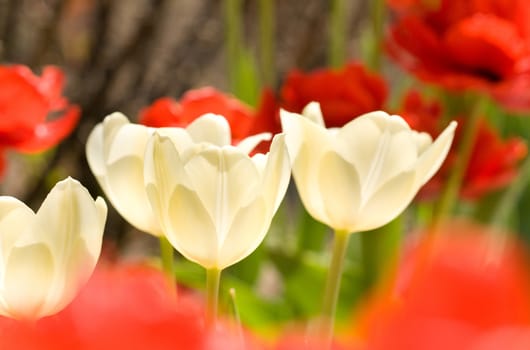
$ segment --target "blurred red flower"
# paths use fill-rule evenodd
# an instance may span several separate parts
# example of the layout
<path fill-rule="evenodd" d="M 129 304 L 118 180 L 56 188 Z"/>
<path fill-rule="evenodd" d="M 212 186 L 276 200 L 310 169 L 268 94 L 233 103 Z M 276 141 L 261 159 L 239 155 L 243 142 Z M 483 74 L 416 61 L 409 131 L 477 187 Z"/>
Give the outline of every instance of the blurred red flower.
<path fill-rule="evenodd" d="M 245 341 L 246 349 L 253 349 L 251 340 L 243 337 L 222 320 L 214 332 L 204 326 L 204 308 L 201 300 L 183 290 L 176 296 L 162 272 L 156 269 L 141 265 L 108 265 L 104 263 L 100 264 L 83 290 L 69 306 L 57 315 L 39 320 L 34 325 L 0 317 L 0 349 L 42 350 L 47 349 L 110 350 L 121 349 L 136 350 L 153 349 L 162 350 L 177 349 L 218 350 L 231 348 L 237 349 L 241 341 Z"/>
<path fill-rule="evenodd" d="M 0 150 L 13 149 L 22 152 L 39 152 L 54 146 L 70 134 L 76 125 L 79 118 L 80 112 L 78 107 L 70 104 L 61 94 L 64 83 L 64 75 L 59 68 L 51 66 L 43 67 L 42 76 L 35 76 L 28 67 L 20 65 L 0 66 Z M 0 170 L 4 168 L 3 153 L 0 153 Z"/>
<path fill-rule="evenodd" d="M 472 1 L 450 0 L 429 1 L 421 0 L 387 0 L 388 4 L 396 11 L 396 21 L 392 24 L 387 45 L 389 53 L 401 66 L 421 79 L 428 82 L 438 84 L 450 90 L 463 90 L 467 89 L 484 91 L 490 94 L 506 107 L 516 110 L 529 110 L 530 103 L 530 2 L 523 0 L 476 0 Z"/>
<path fill-rule="evenodd" d="M 250 107 L 233 97 L 222 93 L 211 87 L 205 87 L 186 92 L 178 102 L 172 98 L 168 97 L 161 98 L 157 100 L 151 105 L 140 111 L 139 122 L 142 124 L 153 127 L 166 127 L 171 126 L 184 127 L 202 115 L 209 113 L 219 114 L 225 117 L 230 125 L 234 140 L 240 140 L 250 135 L 250 130 L 254 120 L 254 112 Z"/>
<path fill-rule="evenodd" d="M 368 72 L 366 68 L 358 63 L 350 63 L 338 70 L 328 69 L 322 69 L 307 73 L 296 70 L 290 71 L 281 89 L 281 107 L 290 112 L 300 113 L 307 104 L 314 101 L 319 102 L 325 122 L 327 127 L 340 127 L 356 117 L 368 112 L 383 109 L 387 94 L 387 86 L 383 78 L 374 73 Z"/>
<path fill-rule="evenodd" d="M 527 155 L 527 146 L 523 139 L 514 137 L 503 140 L 494 128 L 483 118 L 479 124 L 471 155 L 461 188 L 461 196 L 469 200 L 477 199 L 489 192 L 503 188 L 513 180 L 518 172 L 518 164 Z M 437 101 L 429 102 L 424 100 L 418 92 L 412 90 L 406 95 L 402 109 L 399 113 L 409 124 L 411 128 L 429 133 L 434 139 L 445 128 L 441 123 L 443 111 L 441 106 Z M 420 191 L 419 198 L 429 198 L 435 196 L 439 193 L 447 180 L 452 170 L 459 145 L 462 131 L 466 122 L 466 118 L 455 118 L 460 121 L 456 133 L 455 142 L 445 162 L 440 170 Z"/>
<path fill-rule="evenodd" d="M 227 120 L 231 128 L 234 144 L 249 136 L 267 132 L 273 135 L 281 131 L 278 103 L 272 90 L 266 88 L 262 92 L 257 110 L 255 110 L 231 96 L 222 93 L 210 86 L 186 92 L 178 102 L 171 97 L 162 97 L 149 106 L 141 110 L 139 116 L 139 122 L 147 126 L 156 127 L 185 127 L 203 114 L 212 113 L 224 116 Z M 265 153 L 269 151 L 270 141 L 262 141 L 251 153 Z"/>
<path fill-rule="evenodd" d="M 530 344 L 530 288 L 527 262 L 514 242 L 500 240 L 498 236 L 492 236 L 489 228 L 483 228 L 468 224 L 452 224 L 445 226 L 435 239 L 425 239 L 411 249 L 398 269 L 397 275 L 389 290 L 376 297 L 358 321 L 360 336 L 365 350 L 386 349 L 405 350 L 426 349 L 432 350 L 453 349 L 472 350 L 499 349 L 527 349 Z"/>

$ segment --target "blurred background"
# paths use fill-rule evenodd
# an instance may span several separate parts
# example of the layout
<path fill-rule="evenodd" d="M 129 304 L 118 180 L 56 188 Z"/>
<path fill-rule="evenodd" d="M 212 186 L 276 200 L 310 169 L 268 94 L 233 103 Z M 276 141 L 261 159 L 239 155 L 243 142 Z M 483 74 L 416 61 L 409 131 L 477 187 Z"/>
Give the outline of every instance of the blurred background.
<path fill-rule="evenodd" d="M 226 36 L 230 7 L 240 7 L 242 42 L 255 61 L 261 59 L 257 43 L 260 34 L 259 15 L 262 6 L 273 7 L 271 22 L 274 45 L 272 60 L 276 87 L 286 72 L 296 67 L 306 70 L 326 66 L 329 34 L 328 15 L 332 3 L 326 0 L 290 1 L 276 1 L 154 0 L 0 0 L 0 62 L 26 64 L 38 75 L 45 65 L 58 65 L 66 74 L 65 96 L 82 108 L 81 119 L 73 134 L 53 150 L 44 154 L 32 156 L 9 153 L 9 166 L 1 185 L 1 194 L 16 196 L 35 207 L 56 181 L 68 175 L 80 180 L 94 195 L 101 192 L 86 163 L 84 145 L 90 130 L 107 115 L 119 110 L 135 121 L 139 110 L 163 95 L 178 98 L 189 89 L 205 86 L 212 86 L 227 92 L 231 91 L 227 58 Z M 347 52 L 350 57 L 359 56 L 359 39 L 363 27 L 369 25 L 367 15 L 369 1 L 347 1 L 345 10 L 348 37 Z M 106 233 L 120 244 L 133 231 L 112 209 Z M 255 94 L 250 94 L 249 103 L 255 102 Z"/>

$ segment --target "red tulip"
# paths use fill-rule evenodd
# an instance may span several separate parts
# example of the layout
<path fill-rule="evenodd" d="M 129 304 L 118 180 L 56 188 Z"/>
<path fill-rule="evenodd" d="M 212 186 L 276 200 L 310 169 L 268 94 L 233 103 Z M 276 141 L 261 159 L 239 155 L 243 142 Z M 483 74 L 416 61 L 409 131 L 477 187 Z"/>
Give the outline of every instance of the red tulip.
<path fill-rule="evenodd" d="M 476 199 L 492 191 L 500 189 L 509 184 L 516 176 L 518 172 L 518 164 L 527 154 L 527 145 L 522 139 L 514 137 L 503 140 L 494 128 L 483 119 L 479 125 L 471 156 L 463 180 L 461 188 L 461 195 L 467 199 Z M 436 102 L 427 102 L 416 91 L 411 91 L 406 96 L 402 109 L 399 113 L 410 125 L 414 129 L 428 133 L 434 138 L 444 129 L 441 120 L 443 111 L 441 105 Z M 461 137 L 462 126 L 466 123 L 466 118 L 458 118 L 460 126 L 456 132 L 455 143 L 441 169 L 420 191 L 420 197 L 427 198 L 437 195 L 447 180 L 453 168 Z"/>
<path fill-rule="evenodd" d="M 61 94 L 64 83 L 64 75 L 60 69 L 50 66 L 44 68 L 41 77 L 35 76 L 27 67 L 19 65 L 0 66 L 0 149 L 12 149 L 22 152 L 36 152 L 45 150 L 55 145 L 69 135 L 77 124 L 80 112 L 78 107 L 70 104 Z"/>
<path fill-rule="evenodd" d="M 498 240 L 489 233 L 487 228 L 461 224 L 452 224 L 442 229 L 443 234 L 432 240 L 424 240 L 410 251 L 398 269 L 397 276 L 391 287 L 376 298 L 359 321 L 361 337 L 364 341 L 364 350 L 384 349 L 435 349 L 524 349 L 530 342 L 530 288 L 527 264 L 514 242 Z"/>
<path fill-rule="evenodd" d="M 373 111 L 383 109 L 387 94 L 387 87 L 385 82 L 380 76 L 369 72 L 361 65 L 357 63 L 350 63 L 339 70 L 323 69 L 309 73 L 305 73 L 295 70 L 289 73 L 281 89 L 281 107 L 291 112 L 300 113 L 307 104 L 314 101 L 319 102 L 325 122 L 327 127 L 340 127 L 359 115 Z"/>
<path fill-rule="evenodd" d="M 449 0 L 432 1 L 418 0 L 388 0 L 389 5 L 397 11 L 397 19 L 390 29 L 390 35 L 387 45 L 390 54 L 402 67 L 411 72 L 424 81 L 437 84 L 451 90 L 474 90 L 487 92 L 507 107 L 516 110 L 528 110 L 530 106 L 530 24 L 530 3 L 525 0 L 506 1 L 502 0 L 479 0 L 471 1 Z"/>
<path fill-rule="evenodd" d="M 224 94 L 211 87 L 202 88 L 188 91 L 178 102 L 171 98 L 167 97 L 158 99 L 151 105 L 145 108 L 140 112 L 139 121 L 142 124 L 154 127 L 165 127 L 170 126 L 185 127 L 201 115 L 209 113 L 219 114 L 225 117 L 230 125 L 233 139 L 240 140 L 248 136 L 253 122 L 254 112 L 250 107 L 233 97 Z"/>

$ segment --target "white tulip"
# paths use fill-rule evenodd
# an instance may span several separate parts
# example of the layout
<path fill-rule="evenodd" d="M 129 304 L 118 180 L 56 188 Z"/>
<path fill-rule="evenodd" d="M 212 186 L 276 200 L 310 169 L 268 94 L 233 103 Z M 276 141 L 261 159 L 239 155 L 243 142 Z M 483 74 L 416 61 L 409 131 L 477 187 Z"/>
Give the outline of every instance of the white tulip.
<path fill-rule="evenodd" d="M 90 168 L 107 197 L 114 207 L 123 218 L 139 230 L 155 235 L 161 235 L 160 228 L 157 221 L 154 217 L 145 191 L 143 173 L 145 148 L 149 137 L 153 133 L 153 129 L 142 125 L 130 123 L 123 114 L 117 112 L 108 116 L 91 131 L 86 144 L 86 156 Z"/>
<path fill-rule="evenodd" d="M 108 116 L 91 131 L 86 144 L 86 156 L 90 168 L 107 197 L 118 212 L 125 220 L 138 229 L 156 236 L 163 235 L 158 220 L 153 213 L 144 187 L 144 157 L 148 140 L 155 130 L 162 135 L 171 136 L 174 141 L 187 145 L 197 141 L 205 140 L 220 144 L 229 144 L 231 139 L 229 127 L 222 132 L 201 127 L 201 121 L 194 121 L 185 129 L 168 127 L 168 128 L 153 128 L 138 124 L 130 123 L 126 116 L 119 112 L 115 112 Z M 238 147 L 251 150 L 261 141 L 268 138 L 268 134 L 258 134 L 239 143 Z"/>
<path fill-rule="evenodd" d="M 451 122 L 434 143 L 429 135 L 412 130 L 401 117 L 380 111 L 372 112 L 356 118 L 340 128 L 326 130 L 318 103 L 311 103 L 303 110 L 303 115 L 281 111 L 281 122 L 293 168 L 293 174 L 299 194 L 306 209 L 314 218 L 337 230 L 350 233 L 374 229 L 382 226 L 394 219 L 407 207 L 419 190 L 437 171 L 446 157 L 453 139 L 457 122 Z"/>
<path fill-rule="evenodd" d="M 283 134 L 274 136 L 269 154 L 257 154 L 251 157 L 247 154 L 267 135 L 258 135 L 245 139 L 236 146 L 230 146 L 230 127 L 223 117 L 210 114 L 199 118 L 185 129 L 180 129 L 183 134 L 178 137 L 160 135 L 156 132 L 148 143 L 145 159 L 145 181 L 149 199 L 169 242 L 184 256 L 208 269 L 223 269 L 243 259 L 255 250 L 264 238 L 269 228 L 272 218 L 285 194 L 290 175 L 289 161 Z"/>
<path fill-rule="evenodd" d="M 0 196 L 0 315 L 22 319 L 35 319 L 59 312 L 72 300 L 91 274 L 100 255 L 103 233 L 107 212 L 107 206 L 102 198 L 97 198 L 95 202 L 88 192 L 78 181 L 68 178 L 55 185 L 36 213 L 16 198 L 5 196 Z"/>

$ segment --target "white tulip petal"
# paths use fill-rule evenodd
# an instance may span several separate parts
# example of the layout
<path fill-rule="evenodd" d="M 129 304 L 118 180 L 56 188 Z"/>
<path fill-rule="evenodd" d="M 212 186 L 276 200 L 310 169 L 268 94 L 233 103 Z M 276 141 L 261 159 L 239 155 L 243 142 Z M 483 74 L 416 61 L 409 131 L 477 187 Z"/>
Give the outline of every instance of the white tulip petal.
<path fill-rule="evenodd" d="M 240 141 L 236 146 L 238 148 L 247 154 L 254 150 L 255 147 L 263 141 L 267 141 L 271 139 L 272 135 L 271 133 L 258 133 L 260 134 L 253 135 L 246 138 Z"/>
<path fill-rule="evenodd" d="M 235 217 L 226 237 L 225 242 L 220 248 L 220 253 L 217 267 L 223 269 L 242 260 L 254 251 L 262 242 L 267 232 L 272 218 L 267 213 L 268 209 L 263 198 L 259 198 L 249 205 L 240 209 Z"/>
<path fill-rule="evenodd" d="M 9 251 L 24 234 L 24 233 L 32 224 L 35 215 L 33 211 L 22 202 L 15 198 L 6 196 L 0 196 L 0 258 L 5 258 L 8 254 Z M 2 278 L 3 271 L 0 267 L 0 281 Z"/>
<path fill-rule="evenodd" d="M 359 175 L 360 179 L 366 179 L 369 173 L 372 162 L 377 152 L 381 135 L 381 131 L 377 125 L 369 118 L 358 118 L 349 122 L 337 132 L 335 139 L 335 150 L 346 160 L 355 166 Z"/>
<path fill-rule="evenodd" d="M 310 120 L 315 123 L 323 127 L 325 127 L 325 123 L 322 114 L 320 106 L 321 105 L 317 102 L 312 102 L 308 104 L 307 104 L 302 111 L 302 115 Z"/>
<path fill-rule="evenodd" d="M 105 202 L 100 198 L 94 201 L 86 189 L 76 180 L 67 178 L 54 186 L 36 214 L 21 202 L 11 197 L 0 197 L 0 314 L 15 318 L 34 319 L 56 313 L 66 306 L 75 296 L 80 287 L 88 278 L 94 268 L 100 253 L 107 210 Z"/>
<path fill-rule="evenodd" d="M 121 159 L 108 167 L 108 173 L 106 179 L 110 189 L 107 193 L 109 198 L 115 208 L 125 220 L 140 230 L 155 235 L 159 232 L 159 225 L 152 212 L 144 186 L 143 172 L 144 168 L 142 161 L 135 157 L 127 157 Z"/>
<path fill-rule="evenodd" d="M 392 179 L 391 179 L 379 187 L 378 191 L 372 194 L 361 208 L 359 214 L 360 220 L 356 227 L 356 231 L 364 231 L 374 229 L 383 226 L 395 218 L 407 207 L 414 197 L 418 189 L 415 185 L 415 174 L 414 170 L 401 173 Z"/>
<path fill-rule="evenodd" d="M 283 133 L 286 135 L 286 142 L 290 158 L 292 162 L 294 162 L 301 148 L 304 141 L 304 123 L 303 125 L 304 119 L 306 123 L 311 123 L 301 116 L 297 114 L 288 112 L 280 108 L 280 115 Z"/>
<path fill-rule="evenodd" d="M 84 240 L 79 237 L 77 239 L 73 239 L 70 245 L 71 249 L 69 254 L 66 254 L 67 258 L 61 266 L 56 266 L 57 273 L 55 274 L 55 278 L 49 289 L 46 301 L 41 308 L 41 315 L 49 315 L 53 314 L 67 306 L 75 297 L 80 287 L 84 285 L 90 276 L 96 264 L 98 257 L 93 255 Z"/>
<path fill-rule="evenodd" d="M 106 167 L 104 155 L 104 145 L 103 136 L 104 132 L 102 123 L 95 126 L 95 127 L 89 135 L 86 144 L 86 155 L 89 166 L 94 175 L 98 178 L 102 177 L 106 172 Z"/>
<path fill-rule="evenodd" d="M 115 133 L 112 139 L 112 144 L 110 148 L 106 153 L 106 160 L 108 166 L 119 160 L 126 157 L 135 157 L 141 160 L 143 158 L 147 141 L 152 134 L 152 130 L 142 125 L 134 124 L 128 124 L 123 126 L 117 131 Z"/>
<path fill-rule="evenodd" d="M 185 129 L 173 127 L 168 127 L 166 128 L 158 128 L 155 133 L 163 137 L 169 138 L 173 144 L 177 152 L 181 153 L 194 145 L 194 143 L 190 135 Z"/>
<path fill-rule="evenodd" d="M 410 132 L 399 132 L 393 135 L 385 133 L 380 137 L 378 147 L 367 176 L 363 181 L 363 196 L 371 196 L 381 185 L 385 183 L 391 178 L 402 172 L 410 170 L 415 164 L 418 157 L 416 141 L 411 137 Z"/>
<path fill-rule="evenodd" d="M 455 130 L 457 125 L 456 121 L 452 121 L 438 137 L 432 145 L 422 154 L 420 156 L 417 162 L 417 177 L 416 181 L 418 187 L 424 184 L 438 171 L 446 157 L 450 149 L 454 136 Z"/>
<path fill-rule="evenodd" d="M 314 213 L 307 209 L 316 219 L 329 225 L 336 229 L 347 230 L 355 225 L 357 219 L 356 214 L 358 211 L 361 200 L 361 191 L 358 174 L 354 166 L 340 157 L 337 153 L 332 152 L 328 152 L 321 158 L 319 166 L 315 171 L 318 171 L 318 187 L 325 212 L 325 217 L 319 217 L 320 213 Z"/>
<path fill-rule="evenodd" d="M 412 136 L 415 141 L 418 150 L 418 154 L 421 154 L 430 147 L 433 142 L 432 138 L 428 133 L 424 132 L 413 132 Z"/>
<path fill-rule="evenodd" d="M 265 170 L 268 161 L 269 155 L 270 154 L 268 154 L 257 153 L 252 156 L 252 161 L 256 167 L 256 168 L 260 174 L 263 174 Z"/>
<path fill-rule="evenodd" d="M 128 119 L 121 113 L 113 113 L 105 118 L 103 122 L 95 127 L 88 138 L 86 149 L 88 163 L 98 182 L 113 205 L 124 218 L 134 226 L 143 231 L 155 234 L 161 230 L 154 218 L 144 189 L 143 172 L 143 159 L 147 141 L 154 129 L 139 125 L 129 123 Z"/>
<path fill-rule="evenodd" d="M 102 123 L 97 125 L 95 129 L 99 126 L 103 127 L 102 128 L 102 132 L 101 139 L 97 142 L 102 142 L 102 146 L 101 146 L 103 150 L 101 154 L 106 156 L 110 151 L 114 144 L 113 140 L 115 135 L 120 129 L 122 127 L 131 124 L 126 116 L 119 112 L 115 112 L 105 117 Z"/>
<path fill-rule="evenodd" d="M 411 131 L 410 127 L 405 120 L 401 117 L 397 115 L 389 115 L 388 113 L 381 111 L 374 111 L 362 115 L 355 119 L 360 121 L 364 119 L 370 120 L 377 125 L 380 130 L 386 130 L 392 133 L 396 133 L 400 131 Z"/>
<path fill-rule="evenodd" d="M 192 138 L 194 142 L 200 143 L 201 142 L 205 142 L 220 146 L 230 145 L 231 141 L 231 133 L 229 124 L 223 116 L 209 113 L 211 114 L 206 114 L 198 118 L 188 125 L 186 129 Z"/>
<path fill-rule="evenodd" d="M 217 229 L 219 244 L 223 244 L 225 237 L 237 211 L 255 199 L 260 189 L 260 175 L 251 159 L 236 148 L 230 146 L 221 148 L 210 148 L 200 152 L 185 165 L 186 172 L 194 175 L 192 179 L 194 189 L 212 218 Z"/>
<path fill-rule="evenodd" d="M 47 243 L 57 262 L 61 264 L 68 260 L 67 254 L 77 254 L 72 248 L 78 246 L 76 240 L 81 239 L 86 243 L 86 247 L 95 262 L 99 256 L 102 242 L 101 209 L 98 210 L 88 191 L 77 181 L 68 178 L 55 185 L 43 202 L 35 216 L 35 226 L 32 231 L 36 239 Z"/>
<path fill-rule="evenodd" d="M 274 137 L 269 151 L 266 164 L 263 174 L 263 183 L 261 187 L 263 193 L 266 198 L 266 202 L 269 207 L 269 212 L 273 214 L 278 208 L 287 190 L 291 173 L 290 162 L 285 141 L 285 134 L 279 134 Z"/>
<path fill-rule="evenodd" d="M 3 289 L 1 290 L 4 301 L 8 306 L 8 312 L 7 316 L 24 319 L 27 318 L 32 319 L 36 318 L 41 314 L 41 310 L 46 299 L 50 288 L 54 279 L 54 270 L 57 266 L 54 263 L 54 258 L 52 253 L 48 247 L 43 243 L 38 243 L 21 247 L 12 247 L 10 254 L 6 257 L 5 268 L 6 272 L 3 281 Z"/>
<path fill-rule="evenodd" d="M 183 255 L 188 259 L 201 265 L 206 268 L 217 267 L 219 249 L 216 228 L 210 216 L 194 190 L 178 185 L 172 194 L 168 208 L 167 219 L 169 224 L 166 236 L 172 245 Z"/>
<path fill-rule="evenodd" d="M 163 137 L 155 133 L 147 143 L 144 170 L 144 177 L 145 191 L 147 195 L 151 209 L 157 217 L 162 231 L 168 231 L 168 208 L 171 195 L 179 184 L 189 188 L 193 187 L 191 181 L 185 171 L 181 158 L 174 145 L 173 140 L 167 137 Z"/>
<path fill-rule="evenodd" d="M 322 217 L 326 216 L 318 186 L 317 172 L 315 171 L 319 166 L 321 156 L 332 149 L 332 140 L 326 129 L 316 124 L 297 114 L 281 111 L 281 121 L 290 160 L 292 164 L 293 174 L 301 199 L 309 212 Z"/>

